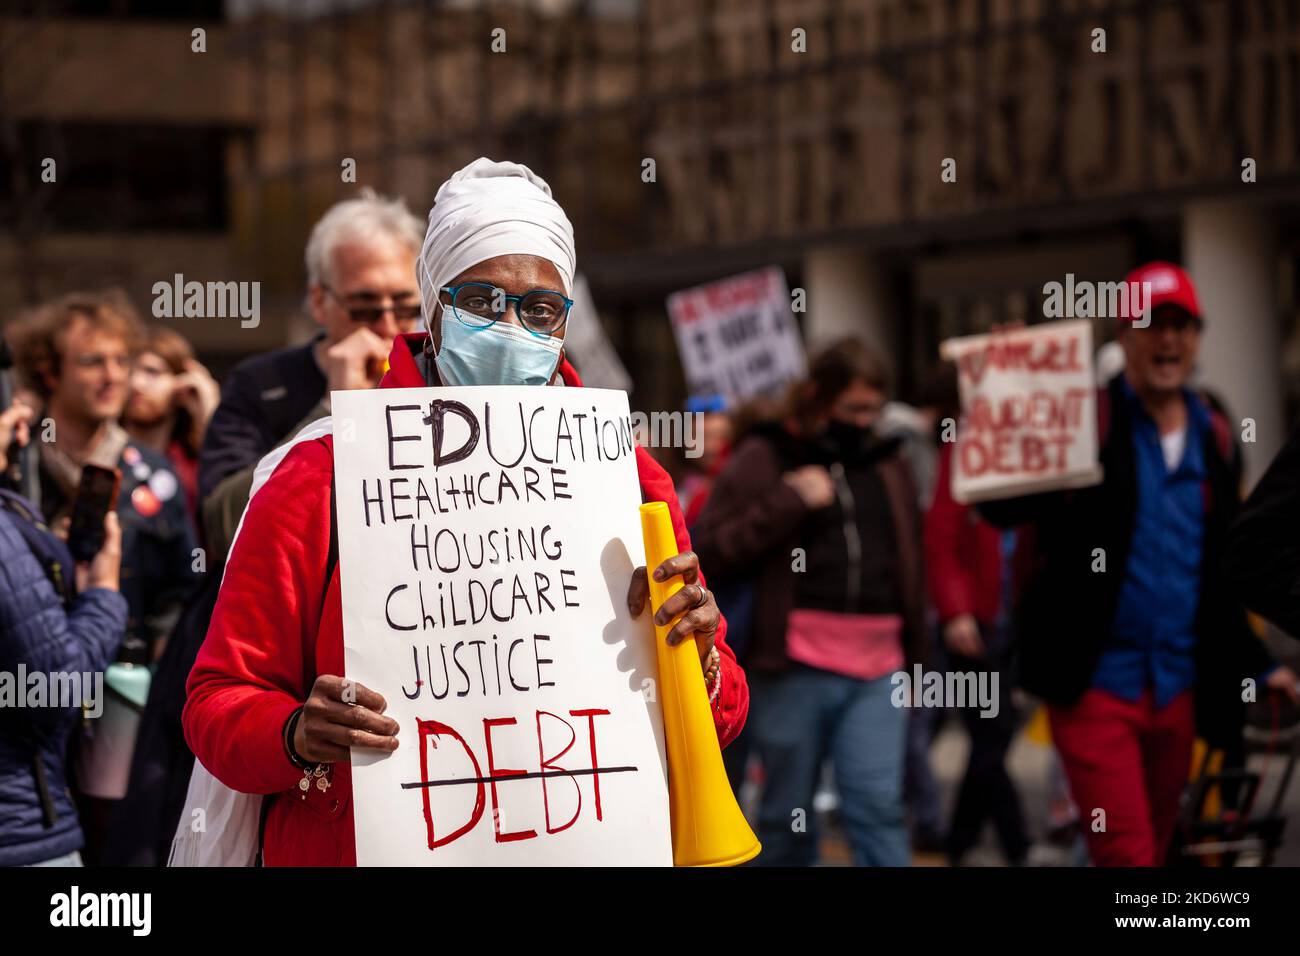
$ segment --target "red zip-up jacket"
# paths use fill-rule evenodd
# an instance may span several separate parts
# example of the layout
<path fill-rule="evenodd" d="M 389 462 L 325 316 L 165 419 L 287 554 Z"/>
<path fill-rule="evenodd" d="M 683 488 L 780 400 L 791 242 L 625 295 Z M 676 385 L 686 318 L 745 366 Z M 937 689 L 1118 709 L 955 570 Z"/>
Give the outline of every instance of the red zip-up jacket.
<path fill-rule="evenodd" d="M 942 624 L 967 612 L 983 625 L 991 626 L 997 618 L 1002 581 L 1001 531 L 981 518 L 974 506 L 960 504 L 952 498 L 950 486 L 954 444 L 944 443 L 941 448 L 932 503 L 924 519 L 924 553 L 927 579 L 932 600 Z"/>
<path fill-rule="evenodd" d="M 272 796 L 262 840 L 266 865 L 356 865 L 349 761 L 334 764 L 331 787 L 323 792 L 312 786 L 303 800 L 297 786 L 303 775 L 284 752 L 283 729 L 291 713 L 304 703 L 319 674 L 345 675 L 338 570 L 325 582 L 330 530 L 330 488 L 333 466 L 332 437 L 304 441 L 292 449 L 252 499 L 228 561 L 212 621 L 189 678 L 183 720 L 185 738 L 198 759 L 218 779 L 233 790 Z M 738 734 L 748 713 L 747 679 L 726 642 L 724 619 L 714 640 L 721 656 L 721 688 L 713 709 L 718 738 L 724 746 Z M 691 547 L 670 477 L 642 448 L 635 449 L 643 499 L 668 502 L 680 551 Z M 412 355 L 424 345 L 424 332 L 400 336 L 390 356 L 390 369 L 379 387 L 420 387 L 425 384 Z M 567 360 L 559 368 L 566 386 L 582 385 Z"/>

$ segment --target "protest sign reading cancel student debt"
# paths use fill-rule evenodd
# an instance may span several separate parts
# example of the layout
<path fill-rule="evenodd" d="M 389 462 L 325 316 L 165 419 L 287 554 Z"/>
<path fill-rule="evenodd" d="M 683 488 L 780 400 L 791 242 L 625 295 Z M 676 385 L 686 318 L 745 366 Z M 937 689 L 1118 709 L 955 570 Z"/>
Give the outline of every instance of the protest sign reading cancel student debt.
<path fill-rule="evenodd" d="M 941 356 L 956 363 L 963 415 L 957 433 L 952 483 L 953 498 L 962 503 L 1096 484 L 1103 477 L 1097 461 L 1096 407 L 1090 325 L 1087 320 L 1071 320 L 989 334 L 950 339 L 941 344 Z"/>
<path fill-rule="evenodd" d="M 333 393 L 337 515 L 346 676 L 382 694 L 399 728 L 399 748 L 389 754 L 354 748 L 352 763 L 357 860 L 360 865 L 670 865 L 671 853 L 662 718 L 654 689 L 655 654 L 649 614 L 633 620 L 626 604 L 631 573 L 645 560 L 637 507 L 641 501 L 626 394 L 590 388 L 470 387 Z"/>

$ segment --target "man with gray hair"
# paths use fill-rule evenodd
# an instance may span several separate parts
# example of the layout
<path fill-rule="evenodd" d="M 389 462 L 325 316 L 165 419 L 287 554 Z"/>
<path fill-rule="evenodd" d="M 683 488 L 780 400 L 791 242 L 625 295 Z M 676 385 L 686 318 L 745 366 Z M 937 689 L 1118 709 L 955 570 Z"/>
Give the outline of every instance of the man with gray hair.
<path fill-rule="evenodd" d="M 255 467 L 261 458 L 312 421 L 327 414 L 330 391 L 377 386 L 396 336 L 418 329 L 422 309 L 414 265 L 425 235 L 424 224 L 398 199 L 384 198 L 367 189 L 359 197 L 334 204 L 316 224 L 307 243 L 305 258 L 308 286 L 305 308 L 321 329 L 310 342 L 249 358 L 229 373 L 201 449 L 199 486 L 208 568 L 200 591 L 187 606 L 155 674 L 134 756 L 128 793 L 114 818 L 103 860 L 110 865 L 159 865 L 164 861 L 183 806 L 193 760 L 182 734 L 179 716 L 185 700 L 185 682 L 209 626 L 229 547 L 250 494 Z"/>
<path fill-rule="evenodd" d="M 376 386 L 396 335 L 417 329 L 422 311 L 414 267 L 424 236 L 424 225 L 400 199 L 386 199 L 367 189 L 359 198 L 342 201 L 330 208 L 314 227 L 306 245 L 307 311 L 321 329 L 311 342 L 251 358 L 234 368 L 223 387 L 222 399 L 207 432 L 200 458 L 200 496 L 204 501 L 204 524 L 233 527 L 243 509 L 254 466 L 263 456 L 305 424 L 327 414 L 330 391 Z"/>

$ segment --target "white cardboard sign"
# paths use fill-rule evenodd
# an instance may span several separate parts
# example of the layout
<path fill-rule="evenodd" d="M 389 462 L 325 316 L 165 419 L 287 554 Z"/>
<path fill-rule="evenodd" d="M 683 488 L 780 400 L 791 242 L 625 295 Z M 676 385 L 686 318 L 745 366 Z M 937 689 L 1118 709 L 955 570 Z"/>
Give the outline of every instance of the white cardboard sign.
<path fill-rule="evenodd" d="M 333 401 L 336 492 L 346 676 L 382 694 L 400 727 L 397 751 L 352 750 L 353 807 L 358 865 L 671 865 L 671 852 L 662 719 L 655 688 L 654 638 L 648 612 L 633 620 L 625 602 L 632 570 L 645 562 L 638 510 L 641 500 L 626 393 L 587 388 L 467 387 L 334 392 Z"/>
<path fill-rule="evenodd" d="M 689 389 L 693 395 L 722 393 L 732 405 L 760 396 L 774 396 L 790 382 L 802 377 L 807 369 L 803 344 L 791 307 L 791 301 L 783 271 L 777 267 L 769 267 L 674 293 L 668 299 L 668 309 Z"/>
<path fill-rule="evenodd" d="M 1068 320 L 984 335 L 965 336 L 942 342 L 941 357 L 956 362 L 962 410 L 952 472 L 952 495 L 959 502 L 972 502 L 1096 484 L 1103 478 L 1098 461 L 1096 398 L 1090 323 L 1086 320 Z"/>

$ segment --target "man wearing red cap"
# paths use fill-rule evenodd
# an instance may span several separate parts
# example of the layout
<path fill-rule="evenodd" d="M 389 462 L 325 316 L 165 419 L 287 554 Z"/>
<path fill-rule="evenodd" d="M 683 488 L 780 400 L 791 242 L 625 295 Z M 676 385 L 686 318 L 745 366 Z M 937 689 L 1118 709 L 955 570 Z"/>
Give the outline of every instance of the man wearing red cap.
<path fill-rule="evenodd" d="M 1096 865 L 1158 866 L 1165 858 L 1175 826 L 1179 797 L 1189 775 L 1193 740 L 1198 734 L 1214 747 L 1237 748 L 1243 717 L 1243 681 L 1265 678 L 1270 686 L 1295 682 L 1282 667 L 1275 670 L 1228 589 L 1221 570 L 1227 529 L 1238 508 L 1241 461 L 1227 418 L 1188 385 L 1198 354 L 1203 319 L 1193 284 L 1179 266 L 1155 261 L 1131 272 L 1117 336 L 1125 354 L 1126 368 L 1098 397 L 1099 443 L 1104 482 L 1088 489 L 1040 494 L 980 506 L 986 517 L 1004 527 L 1022 523 L 1035 525 L 1037 560 L 1021 601 L 1022 685 L 1048 702 L 1053 737 L 1084 820 L 1090 854 Z"/>

